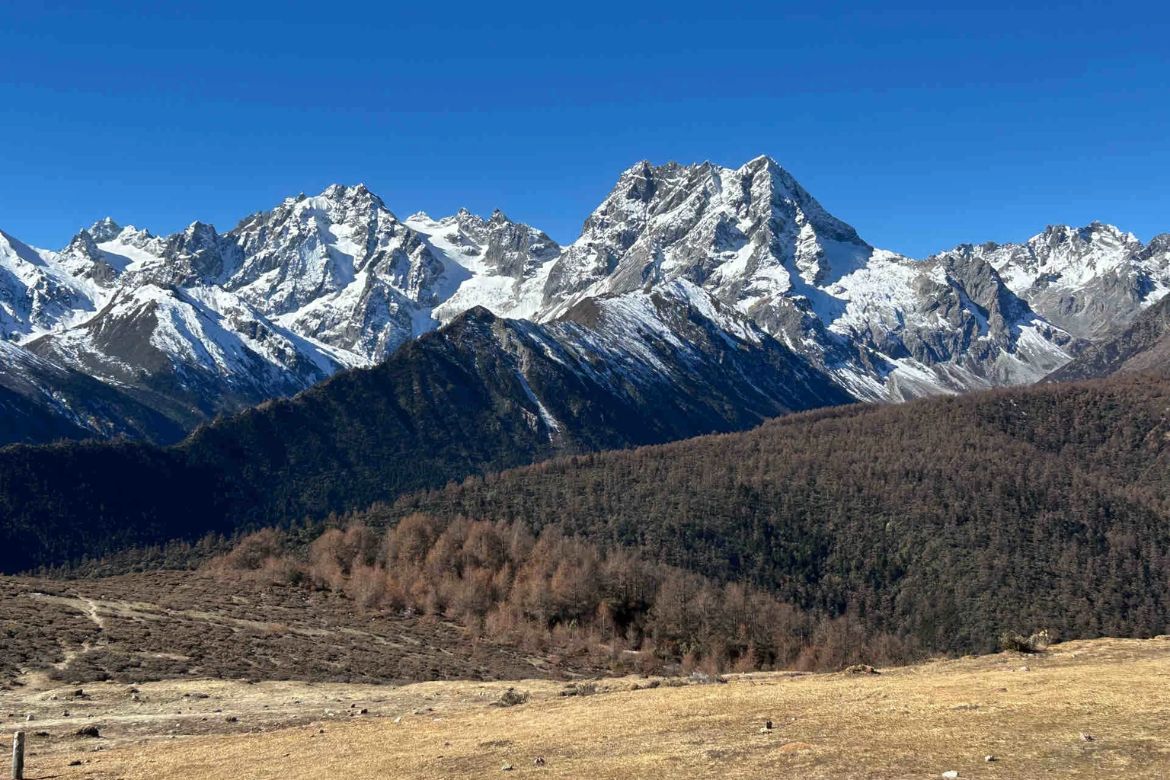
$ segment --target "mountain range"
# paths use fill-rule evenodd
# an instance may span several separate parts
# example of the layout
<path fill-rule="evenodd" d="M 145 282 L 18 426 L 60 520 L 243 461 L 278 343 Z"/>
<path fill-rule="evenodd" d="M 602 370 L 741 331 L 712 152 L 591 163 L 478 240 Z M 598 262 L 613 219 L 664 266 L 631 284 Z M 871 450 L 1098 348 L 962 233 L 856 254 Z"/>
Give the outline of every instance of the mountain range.
<path fill-rule="evenodd" d="M 738 167 L 639 163 L 626 171 L 567 247 L 496 210 L 487 220 L 465 211 L 438 220 L 420 212 L 401 220 L 367 187 L 333 185 L 317 196 L 294 196 L 222 233 L 202 222 L 165 238 L 105 219 L 80 232 L 60 252 L 35 249 L 0 231 L 0 443 L 118 436 L 170 444 L 220 416 L 304 391 L 345 370 L 374 367 L 438 327 L 447 343 L 486 327 L 494 338 L 473 340 L 479 358 L 513 371 L 509 402 L 544 439 L 594 439 L 620 445 L 754 425 L 766 416 L 855 400 L 886 401 L 1037 381 L 1122 333 L 1170 289 L 1170 234 L 1143 243 L 1113 226 L 1051 227 L 1024 243 L 964 245 L 919 261 L 874 247 L 825 209 L 776 161 L 763 156 Z M 618 437 L 583 424 L 587 410 L 634 419 Z M 559 398 L 541 391 L 548 371 L 577 390 Z"/>

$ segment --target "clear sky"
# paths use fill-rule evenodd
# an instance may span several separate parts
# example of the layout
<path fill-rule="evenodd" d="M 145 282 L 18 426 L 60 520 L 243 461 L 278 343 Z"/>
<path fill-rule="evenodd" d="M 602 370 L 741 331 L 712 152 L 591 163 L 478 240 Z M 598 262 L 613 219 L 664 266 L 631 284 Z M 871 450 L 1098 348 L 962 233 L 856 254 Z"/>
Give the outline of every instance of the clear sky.
<path fill-rule="evenodd" d="M 830 210 L 875 245 L 919 256 L 962 242 L 1022 240 L 1050 223 L 1113 222 L 1146 240 L 1170 226 L 1170 11 L 1165 3 L 973 3 L 758 3 L 486 3 L 53 2 L 5 2 L 0 27 L 0 228 L 32 244 L 59 249 L 76 230 L 104 215 L 165 234 L 200 218 L 226 231 L 247 213 L 269 208 L 291 193 L 319 191 L 332 182 L 366 182 L 400 217 L 422 209 L 438 217 L 462 206 L 486 214 L 495 206 L 567 243 L 622 170 L 641 159 L 738 165 L 765 152 L 785 166 Z"/>

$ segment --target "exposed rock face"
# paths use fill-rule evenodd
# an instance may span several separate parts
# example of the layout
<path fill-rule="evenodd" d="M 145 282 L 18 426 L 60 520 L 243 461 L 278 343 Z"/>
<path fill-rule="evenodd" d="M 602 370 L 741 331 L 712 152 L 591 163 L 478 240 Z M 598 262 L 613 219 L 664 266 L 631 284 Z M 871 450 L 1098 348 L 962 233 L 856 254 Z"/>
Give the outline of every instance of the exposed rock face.
<path fill-rule="evenodd" d="M 1147 373 L 1162 376 L 1170 376 L 1170 298 L 1164 298 L 1138 316 L 1120 333 L 1089 346 L 1077 358 L 1052 373 L 1046 381 L 1068 381 L 1103 377 L 1118 373 Z"/>

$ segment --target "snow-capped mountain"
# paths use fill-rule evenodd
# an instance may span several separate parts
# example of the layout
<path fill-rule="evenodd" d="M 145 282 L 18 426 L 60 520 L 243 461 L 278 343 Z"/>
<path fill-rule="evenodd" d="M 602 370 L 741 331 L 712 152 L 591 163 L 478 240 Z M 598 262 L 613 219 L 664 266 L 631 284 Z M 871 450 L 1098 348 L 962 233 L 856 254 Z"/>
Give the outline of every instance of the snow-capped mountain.
<path fill-rule="evenodd" d="M 1040 316 L 1078 338 L 1097 339 L 1126 326 L 1141 310 L 1165 296 L 1170 287 L 1170 235 L 1162 234 L 1144 246 L 1132 233 L 1125 233 L 1113 226 L 1096 222 L 1084 227 L 1050 226 L 1042 233 L 1021 244 L 999 244 L 963 245 L 937 257 L 962 262 L 982 260 L 994 267 L 1014 294 L 1026 300 Z"/>
<path fill-rule="evenodd" d="M 332 375 L 345 365 L 323 348 L 270 321 L 236 295 L 217 287 L 162 287 L 150 282 L 117 290 L 99 312 L 83 324 L 27 342 L 24 347 L 42 358 L 95 377 L 165 414 L 187 430 L 218 413 L 256 404 L 273 397 L 290 395 Z"/>
<path fill-rule="evenodd" d="M 33 334 L 57 330 L 83 318 L 96 309 L 92 288 L 83 280 L 78 278 L 51 253 L 33 248 L 0 231 L 0 338 L 14 341 Z"/>
<path fill-rule="evenodd" d="M 463 270 L 455 273 L 459 280 L 452 294 L 433 310 L 433 317 L 442 323 L 473 307 L 482 305 L 500 316 L 531 319 L 541 310 L 542 288 L 553 261 L 560 255 L 561 247 L 545 234 L 529 226 L 510 221 L 499 209 L 486 220 L 462 208 L 456 215 L 436 220 L 421 212 L 407 218 L 407 225 L 425 237 L 432 249 Z"/>
<path fill-rule="evenodd" d="M 343 368 L 376 364 L 400 346 L 470 307 L 484 303 L 501 312 L 525 317 L 534 311 L 509 304 L 524 299 L 520 286 L 561 250 L 544 234 L 494 213 L 488 221 L 465 212 L 437 221 L 418 213 L 409 228 L 363 185 L 344 187 L 335 184 L 316 197 L 290 197 L 271 211 L 250 216 L 225 235 L 198 221 L 176 235 L 161 237 L 105 219 L 82 231 L 59 253 L 36 250 L 0 233 L 0 335 L 47 361 L 94 377 L 160 410 L 186 430 L 215 415 L 302 390 Z"/>
<path fill-rule="evenodd" d="M 587 221 L 581 237 L 558 258 L 547 279 L 542 316 L 555 316 L 581 298 L 626 292 L 680 278 L 688 279 L 715 298 L 731 306 L 835 376 L 856 396 L 867 399 L 891 399 L 1037 380 L 1070 358 L 1074 337 L 1032 312 L 1026 301 L 1008 289 L 994 268 L 979 258 L 935 258 L 923 263 L 869 246 L 848 225 L 832 216 L 775 161 L 762 156 L 735 170 L 706 163 L 692 166 L 639 164 L 623 173 L 613 191 Z"/>
<path fill-rule="evenodd" d="M 693 344 L 713 331 L 694 328 L 694 312 L 728 338 L 765 348 L 726 352 L 727 369 L 753 376 L 742 355 L 784 352 L 791 380 L 827 374 L 854 399 L 889 400 L 1038 380 L 1071 360 L 1084 346 L 1122 328 L 1170 289 L 1170 236 L 1145 244 L 1111 226 L 1051 227 L 1023 244 L 964 245 L 920 261 L 875 248 L 823 207 L 776 161 L 761 156 L 740 167 L 639 163 L 623 173 L 572 244 L 561 247 L 544 233 L 496 212 L 486 219 L 464 211 L 437 220 L 421 212 L 401 220 L 367 187 L 333 185 L 318 195 L 289 197 L 270 211 L 253 214 L 225 234 L 200 221 L 166 238 L 105 219 L 82 231 L 59 253 L 34 249 L 0 232 L 0 337 L 44 364 L 95 379 L 185 430 L 219 414 L 299 391 L 343 369 L 378 364 L 402 345 L 476 307 L 540 325 L 550 348 L 583 371 L 609 373 L 635 390 L 652 373 L 686 385 Z M 756 408 L 804 408 L 817 402 L 818 394 L 787 394 L 773 383 L 755 400 L 739 394 L 734 402 Z M 91 418 L 82 429 L 99 435 L 119 427 Z M 710 374 L 693 392 L 712 392 L 720 377 Z M 10 376 L 29 361 L 9 356 Z"/>

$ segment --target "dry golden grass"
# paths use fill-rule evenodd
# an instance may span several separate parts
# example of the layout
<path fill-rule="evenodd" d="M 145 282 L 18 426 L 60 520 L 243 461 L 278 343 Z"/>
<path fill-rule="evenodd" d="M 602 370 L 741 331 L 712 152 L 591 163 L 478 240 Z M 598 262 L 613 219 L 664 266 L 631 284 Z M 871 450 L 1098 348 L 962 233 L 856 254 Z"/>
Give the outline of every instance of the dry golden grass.
<path fill-rule="evenodd" d="M 1062 644 L 1037 657 L 1010 654 L 934 662 L 870 675 L 745 675 L 720 684 L 633 689 L 638 679 L 605 681 L 598 695 L 561 697 L 562 685 L 544 680 L 514 684 L 532 695 L 528 703 L 503 709 L 489 705 L 505 684 L 429 683 L 387 690 L 377 718 L 332 720 L 257 734 L 212 735 L 133 741 L 86 754 L 83 766 L 67 766 L 79 753 L 64 749 L 45 752 L 31 763 L 32 777 L 147 778 L 422 778 L 494 776 L 510 763 L 513 775 L 588 779 L 681 777 L 926 778 L 957 769 L 961 778 L 1104 777 L 1170 777 L 1170 637 L 1150 640 L 1103 640 Z M 774 730 L 760 732 L 765 719 L 774 721 Z M 404 709 L 424 701 L 432 708 Z"/>

